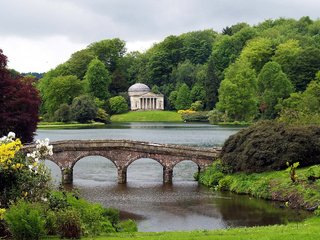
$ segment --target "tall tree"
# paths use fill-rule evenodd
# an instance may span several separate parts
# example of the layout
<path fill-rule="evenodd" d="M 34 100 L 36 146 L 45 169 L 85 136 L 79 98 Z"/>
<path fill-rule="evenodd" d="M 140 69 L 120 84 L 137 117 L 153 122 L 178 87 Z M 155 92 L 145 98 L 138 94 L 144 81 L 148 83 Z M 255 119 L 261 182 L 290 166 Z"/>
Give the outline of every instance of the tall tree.
<path fill-rule="evenodd" d="M 109 87 L 111 80 L 111 78 L 108 71 L 105 66 L 99 59 L 95 58 L 90 63 L 88 67 L 87 71 L 85 75 L 86 82 L 87 80 L 89 93 L 93 96 L 100 99 L 101 100 L 106 100 L 109 96 Z"/>
<path fill-rule="evenodd" d="M 55 111 L 58 109 L 61 104 L 65 103 L 69 105 L 71 104 L 74 98 L 84 93 L 83 81 L 82 83 L 76 76 L 70 75 L 68 76 L 63 76 L 52 78 L 46 86 L 42 86 L 45 93 L 42 97 L 44 101 L 46 111 L 48 112 L 49 116 L 53 116 Z"/>
<path fill-rule="evenodd" d="M 258 90 L 260 99 L 260 111 L 263 117 L 269 119 L 275 118 L 277 114 L 275 107 L 279 100 L 279 99 L 283 99 L 288 97 L 292 93 L 294 88 L 292 84 L 285 74 L 282 72 L 281 67 L 278 63 L 274 62 L 269 62 L 264 65 L 258 77 Z"/>
<path fill-rule="evenodd" d="M 31 142 L 39 120 L 38 115 L 40 100 L 38 92 L 34 87 L 32 78 L 12 78 L 7 68 L 7 58 L 0 48 L 0 120 L 0 136 L 7 135 L 9 131 L 14 131 L 23 142 Z"/>
<path fill-rule="evenodd" d="M 180 86 L 178 91 L 177 93 L 177 97 L 175 103 L 175 108 L 178 110 L 184 110 L 190 108 L 192 101 L 191 103 L 190 90 L 189 88 L 185 83 Z"/>
<path fill-rule="evenodd" d="M 257 88 L 257 82 L 256 75 L 255 71 L 251 67 L 250 63 L 243 61 L 238 61 L 233 64 L 227 69 L 225 75 L 225 79 L 221 83 L 219 90 L 219 101 L 216 107 L 221 111 L 226 113 L 230 120 L 245 121 L 250 121 L 256 116 L 258 108 L 257 107 L 257 98 L 256 94 Z"/>

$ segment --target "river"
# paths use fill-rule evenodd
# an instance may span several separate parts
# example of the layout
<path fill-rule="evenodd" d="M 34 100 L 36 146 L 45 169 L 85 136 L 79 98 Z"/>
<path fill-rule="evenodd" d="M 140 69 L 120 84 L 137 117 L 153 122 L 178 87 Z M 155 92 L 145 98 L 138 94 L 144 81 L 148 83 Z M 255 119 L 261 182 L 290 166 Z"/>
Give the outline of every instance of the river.
<path fill-rule="evenodd" d="M 200 185 L 193 179 L 193 175 L 197 170 L 197 165 L 190 161 L 179 163 L 174 169 L 173 185 L 166 185 L 162 184 L 162 166 L 157 162 L 151 159 L 140 159 L 131 164 L 128 169 L 128 183 L 123 185 L 117 184 L 117 170 L 110 160 L 98 156 L 90 156 L 80 160 L 74 167 L 74 182 L 72 187 L 79 189 L 82 196 L 92 202 L 98 202 L 108 207 L 114 207 L 120 209 L 122 218 L 134 218 L 138 224 L 139 231 L 167 231 L 205 229 L 219 229 L 240 226 L 253 226 L 285 223 L 289 221 L 301 220 L 306 217 L 306 213 L 283 208 L 280 207 L 282 203 L 275 203 L 229 193 L 216 192 Z M 124 123 L 122 124 L 111 124 L 107 128 L 91 129 L 56 130 L 38 130 L 35 138 L 40 139 L 48 138 L 52 141 L 73 139 L 77 140 L 88 139 L 123 139 L 145 141 L 159 143 L 179 144 L 204 147 L 221 146 L 230 135 L 240 130 L 236 127 L 222 127 L 205 124 L 167 123 Z M 59 168 L 53 162 L 45 161 L 51 170 L 53 178 L 57 183 L 61 177 Z"/>

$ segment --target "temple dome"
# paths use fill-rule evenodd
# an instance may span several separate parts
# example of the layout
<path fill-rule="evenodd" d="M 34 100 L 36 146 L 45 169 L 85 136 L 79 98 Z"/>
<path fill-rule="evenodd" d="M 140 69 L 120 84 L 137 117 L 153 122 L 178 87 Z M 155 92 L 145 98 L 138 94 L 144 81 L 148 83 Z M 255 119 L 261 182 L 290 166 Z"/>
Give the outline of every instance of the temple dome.
<path fill-rule="evenodd" d="M 140 95 L 150 92 L 150 88 L 146 85 L 141 83 L 136 83 L 129 87 L 128 92 L 129 96 Z"/>

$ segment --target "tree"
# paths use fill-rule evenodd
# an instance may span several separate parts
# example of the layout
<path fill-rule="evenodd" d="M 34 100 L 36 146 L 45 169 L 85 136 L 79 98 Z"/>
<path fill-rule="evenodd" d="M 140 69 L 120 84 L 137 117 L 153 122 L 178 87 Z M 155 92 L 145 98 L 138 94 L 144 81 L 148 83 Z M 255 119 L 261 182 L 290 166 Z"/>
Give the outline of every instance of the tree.
<path fill-rule="evenodd" d="M 185 83 L 180 86 L 178 91 L 177 93 L 177 97 L 175 103 L 175 108 L 178 110 L 184 110 L 190 108 L 190 106 L 192 102 L 190 96 L 190 90 L 188 86 Z"/>
<path fill-rule="evenodd" d="M 219 90 L 219 101 L 217 105 L 218 110 L 226 113 L 230 120 L 241 121 L 250 121 L 256 116 L 257 110 L 257 98 L 256 94 L 257 90 L 257 84 L 256 73 L 251 67 L 250 63 L 243 61 L 238 61 L 233 64 L 227 69 L 225 75 L 225 79 L 221 83 Z"/>
<path fill-rule="evenodd" d="M 45 107 L 50 116 L 53 116 L 54 112 L 58 109 L 60 105 L 64 103 L 71 104 L 74 98 L 80 95 L 84 92 L 83 82 L 81 82 L 76 76 L 70 75 L 68 76 L 62 76 L 53 78 L 44 86 L 42 86 L 42 93 L 43 93 L 42 97 L 44 101 Z"/>
<path fill-rule="evenodd" d="M 79 122 L 81 123 L 85 123 L 88 122 L 96 117 L 97 113 L 97 108 L 95 105 L 94 101 L 91 96 L 85 95 L 81 95 L 81 96 L 74 98 L 72 102 L 71 109 L 72 114 L 74 119 Z"/>
<path fill-rule="evenodd" d="M 171 108 L 175 109 L 177 97 L 178 91 L 172 91 L 169 96 L 168 101 L 169 99 L 169 104 L 171 110 Z"/>
<path fill-rule="evenodd" d="M 206 92 L 203 86 L 202 86 L 198 83 L 196 83 L 192 88 L 190 93 L 190 97 L 192 102 L 199 101 L 200 101 L 203 103 L 204 99 L 205 101 L 206 96 Z"/>
<path fill-rule="evenodd" d="M 87 49 L 83 49 L 72 54 L 70 59 L 67 62 L 70 73 L 67 75 L 73 75 L 77 76 L 78 79 L 83 79 L 90 63 L 95 57 L 92 51 L 91 51 Z"/>
<path fill-rule="evenodd" d="M 273 55 L 272 60 L 280 64 L 284 74 L 285 72 L 292 82 L 295 76 L 293 74 L 292 63 L 295 62 L 300 53 L 302 49 L 299 45 L 299 41 L 297 40 L 290 39 L 290 40 L 278 45 L 275 52 L 274 57 Z"/>
<path fill-rule="evenodd" d="M 281 67 L 278 63 L 274 62 L 269 62 L 264 65 L 258 77 L 258 89 L 260 100 L 260 110 L 264 118 L 271 119 L 276 117 L 277 113 L 275 109 L 276 104 L 278 103 L 279 99 L 283 99 L 288 97 L 293 91 L 293 86 L 285 74 L 282 72 Z"/>
<path fill-rule="evenodd" d="M 27 78 L 20 78 L 16 79 L 12 78 L 7 68 L 7 58 L 0 48 L 0 120 L 0 135 L 2 136 L 6 135 L 11 131 L 15 132 L 22 142 L 31 142 L 39 120 L 38 116 L 40 101 L 39 94 L 33 85 L 33 79 Z"/>
<path fill-rule="evenodd" d="M 86 80 L 88 84 L 89 92 L 93 96 L 98 98 L 101 100 L 105 100 L 107 99 L 109 95 L 109 91 L 108 90 L 111 80 L 109 73 L 105 66 L 99 59 L 95 58 L 90 63 L 88 67 L 87 71 L 85 75 L 85 80 Z"/>
<path fill-rule="evenodd" d="M 266 62 L 270 61 L 273 54 L 273 44 L 271 39 L 258 37 L 251 40 L 242 51 L 240 57 L 241 60 L 249 62 L 254 69 L 255 69 L 258 74 Z"/>
<path fill-rule="evenodd" d="M 126 51 L 125 44 L 126 43 L 118 38 L 113 38 L 115 39 L 108 39 L 93 43 L 89 45 L 88 49 L 93 52 L 95 56 L 97 56 L 99 60 L 103 62 L 110 73 L 111 73 L 116 69 L 120 59 L 123 57 Z"/>
<path fill-rule="evenodd" d="M 185 83 L 189 86 L 192 86 L 194 83 L 196 79 L 196 67 L 188 60 L 187 60 L 182 63 L 179 63 L 177 67 L 178 68 L 173 69 L 172 74 L 172 76 L 174 83 Z"/>
<path fill-rule="evenodd" d="M 128 106 L 127 102 L 125 98 L 121 96 L 117 96 L 109 99 L 109 103 L 111 112 L 113 114 L 118 114 L 123 113 L 128 111 Z"/>
<path fill-rule="evenodd" d="M 61 105 L 58 110 L 55 111 L 54 115 L 55 121 L 64 122 L 68 122 L 72 120 L 71 108 L 67 103 L 66 105 L 65 103 Z"/>
<path fill-rule="evenodd" d="M 307 88 L 308 83 L 314 79 L 316 74 L 320 69 L 320 49 L 318 48 L 312 47 L 308 47 L 299 52 L 299 54 L 294 62 L 292 62 L 292 75 L 291 79 L 297 91 L 303 91 Z"/>

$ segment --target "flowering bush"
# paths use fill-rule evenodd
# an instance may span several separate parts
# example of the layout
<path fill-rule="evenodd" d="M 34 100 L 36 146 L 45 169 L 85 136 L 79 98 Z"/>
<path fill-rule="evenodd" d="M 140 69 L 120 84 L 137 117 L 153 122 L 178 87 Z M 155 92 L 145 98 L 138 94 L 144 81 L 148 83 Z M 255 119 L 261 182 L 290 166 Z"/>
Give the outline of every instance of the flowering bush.
<path fill-rule="evenodd" d="M 37 139 L 36 148 L 32 153 L 28 153 L 26 157 L 21 151 L 22 145 L 20 139 L 15 139 L 15 134 L 11 132 L 6 136 L 0 138 L 0 207 L 7 207 L 9 202 L 18 200 L 20 198 L 25 198 L 31 200 L 35 200 L 43 198 L 49 189 L 50 175 L 42 160 L 44 160 L 47 155 L 52 155 L 52 146 L 49 145 L 49 140 L 47 139 L 43 141 Z"/>

